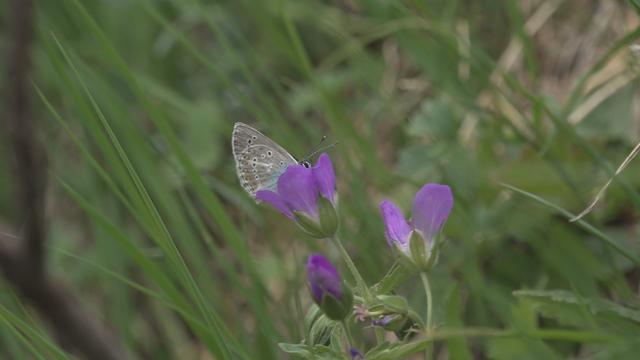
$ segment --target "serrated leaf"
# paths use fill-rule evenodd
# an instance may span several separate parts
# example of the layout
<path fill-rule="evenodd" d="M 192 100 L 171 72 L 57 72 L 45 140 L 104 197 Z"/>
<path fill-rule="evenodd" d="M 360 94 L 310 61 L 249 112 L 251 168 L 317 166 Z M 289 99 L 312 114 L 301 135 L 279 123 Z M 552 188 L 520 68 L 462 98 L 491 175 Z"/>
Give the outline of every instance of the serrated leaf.
<path fill-rule="evenodd" d="M 341 340 L 343 337 L 343 331 L 341 326 L 334 326 L 331 331 L 330 342 L 329 347 L 334 351 L 339 353 L 341 348 Z"/>
<path fill-rule="evenodd" d="M 376 297 L 380 304 L 379 305 L 384 309 L 393 313 L 406 314 L 409 309 L 408 304 L 405 298 L 401 296 L 393 295 L 380 295 Z"/>
<path fill-rule="evenodd" d="M 314 303 L 309 307 L 304 319 L 305 333 L 310 333 L 312 327 L 315 322 L 322 314 L 319 307 Z"/>
<path fill-rule="evenodd" d="M 449 296 L 446 303 L 446 321 L 448 326 L 457 326 L 462 327 L 463 325 L 462 315 L 463 311 L 462 303 L 460 299 L 460 294 L 459 287 L 455 287 Z M 462 360 L 472 359 L 472 355 L 469 349 L 469 345 L 465 338 L 452 338 L 447 341 L 447 348 L 451 359 Z"/>
<path fill-rule="evenodd" d="M 413 136 L 427 136 L 439 139 L 455 139 L 459 124 L 459 120 L 450 104 L 443 99 L 438 99 L 434 100 L 428 100 L 423 102 L 419 111 L 410 119 L 410 123 L 408 127 L 408 133 Z"/>
<path fill-rule="evenodd" d="M 365 355 L 365 359 L 370 360 L 385 360 L 390 359 L 390 350 L 396 347 L 395 345 L 385 341 L 381 343 L 375 347 L 369 350 Z"/>
<path fill-rule="evenodd" d="M 286 353 L 299 355 L 305 357 L 311 356 L 310 346 L 302 344 L 279 343 L 278 345 L 282 351 L 286 352 Z"/>
<path fill-rule="evenodd" d="M 402 283 L 412 274 L 411 270 L 404 266 L 398 262 L 395 262 L 382 279 L 378 283 L 374 285 L 372 289 L 374 293 L 379 294 L 385 294 L 389 293 L 397 287 Z"/>
<path fill-rule="evenodd" d="M 334 351 L 330 348 L 326 346 L 320 345 L 311 346 L 303 344 L 278 343 L 281 350 L 289 354 L 297 355 L 306 359 L 315 359 L 319 360 L 323 359 L 328 360 L 333 360 L 342 359 L 342 356 Z"/>
<path fill-rule="evenodd" d="M 310 331 L 310 345 L 328 345 L 330 340 L 333 329 L 339 324 L 332 320 L 328 319 L 325 315 L 320 315 L 313 324 Z"/>
<path fill-rule="evenodd" d="M 566 290 L 520 290 L 512 292 L 515 296 L 532 302 L 543 315 L 554 318 L 566 324 L 573 325 L 587 325 L 584 315 L 585 309 L 596 318 L 609 319 L 613 316 L 614 319 L 630 321 L 637 325 L 640 325 L 640 310 L 629 308 L 611 301 L 603 299 L 597 299 L 581 298 Z"/>

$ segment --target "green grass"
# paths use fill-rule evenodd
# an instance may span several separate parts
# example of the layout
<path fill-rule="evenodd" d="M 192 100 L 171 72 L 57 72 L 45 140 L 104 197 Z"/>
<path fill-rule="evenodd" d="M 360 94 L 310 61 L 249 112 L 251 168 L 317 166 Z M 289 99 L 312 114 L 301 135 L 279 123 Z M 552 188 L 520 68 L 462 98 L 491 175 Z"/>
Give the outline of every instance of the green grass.
<path fill-rule="evenodd" d="M 231 129 L 237 120 L 256 126 L 300 158 L 324 135 L 340 143 L 329 152 L 337 172 L 343 242 L 369 285 L 377 284 L 395 261 L 386 244 L 378 204 L 385 197 L 408 209 L 415 191 L 427 181 L 450 184 L 456 203 L 445 229 L 447 240 L 431 279 L 436 330 L 414 342 L 383 351 L 389 359 L 421 352 L 436 338 L 435 352 L 457 358 L 630 358 L 639 347 L 638 252 L 636 213 L 640 206 L 638 163 L 633 163 L 617 178 L 593 213 L 578 222 L 570 223 L 638 142 L 637 86 L 638 58 L 627 48 L 640 37 L 633 2 L 602 6 L 577 0 L 533 2 L 533 9 L 524 9 L 521 1 L 239 1 L 233 2 L 140 0 L 125 2 L 71 0 L 37 4 L 37 36 L 33 51 L 33 111 L 43 132 L 51 176 L 47 208 L 49 271 L 69 284 L 94 314 L 116 332 L 133 358 L 202 358 L 206 352 L 217 359 L 287 359 L 277 343 L 298 343 L 308 334 L 302 320 L 311 304 L 302 267 L 309 252 L 321 252 L 339 263 L 339 255 L 331 243 L 310 239 L 286 218 L 247 197 L 237 181 L 230 146 Z M 46 326 L 6 283 L 0 283 L 0 358 L 72 358 L 49 336 Z M 396 273 L 378 287 L 405 296 L 414 310 L 423 315 L 426 305 L 418 276 Z M 624 87 L 606 96 L 577 125 L 567 120 L 617 77 L 631 80 Z M 14 222 L 9 170 L 0 175 L 0 221 Z M 542 4 L 549 12 L 534 34 L 526 23 Z M 512 67 L 500 60 L 510 43 L 521 46 Z M 376 346 L 372 332 L 363 333 L 366 350 Z M 0 155 L 5 163 L 10 156 L 2 145 Z"/>

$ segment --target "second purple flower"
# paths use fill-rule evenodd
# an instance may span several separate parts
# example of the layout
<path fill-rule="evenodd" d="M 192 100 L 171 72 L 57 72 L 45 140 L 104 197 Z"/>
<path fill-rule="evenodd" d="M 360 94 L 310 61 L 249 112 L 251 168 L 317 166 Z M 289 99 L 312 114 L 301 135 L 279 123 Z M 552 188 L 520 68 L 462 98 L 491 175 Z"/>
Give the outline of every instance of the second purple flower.
<path fill-rule="evenodd" d="M 434 264 L 437 257 L 436 246 L 439 234 L 453 207 L 453 196 L 449 186 L 432 183 L 423 186 L 417 193 L 414 199 L 411 220 L 407 221 L 398 206 L 388 200 L 381 201 L 380 208 L 385 226 L 385 236 L 389 245 L 399 250 L 401 254 L 408 258 L 423 271 L 428 271 Z"/>

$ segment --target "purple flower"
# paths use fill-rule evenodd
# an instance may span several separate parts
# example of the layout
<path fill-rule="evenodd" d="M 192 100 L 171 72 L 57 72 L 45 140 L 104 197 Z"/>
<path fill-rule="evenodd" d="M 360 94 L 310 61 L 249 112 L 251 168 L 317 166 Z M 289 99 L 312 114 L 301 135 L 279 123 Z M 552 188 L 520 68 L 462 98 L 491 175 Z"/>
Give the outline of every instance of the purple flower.
<path fill-rule="evenodd" d="M 395 243 L 403 252 L 408 251 L 409 241 L 413 231 L 408 222 L 406 221 L 402 212 L 395 204 L 388 200 L 383 200 L 380 205 L 380 208 L 385 226 L 385 236 L 389 245 L 391 246 Z"/>
<path fill-rule="evenodd" d="M 328 237 L 335 233 L 337 226 L 337 216 L 334 208 L 337 202 L 337 197 L 335 189 L 335 175 L 332 163 L 328 155 L 324 153 L 319 156 L 316 166 L 309 168 L 299 164 L 290 165 L 278 179 L 276 186 L 276 192 L 269 190 L 261 190 L 256 193 L 256 199 L 269 204 L 286 216 L 295 220 L 306 232 L 315 237 Z"/>
<path fill-rule="evenodd" d="M 329 318 L 333 320 L 343 320 L 352 310 L 353 296 L 349 288 L 343 284 L 340 276 L 337 270 L 324 256 L 317 254 L 313 254 L 309 256 L 307 263 L 307 275 L 312 297 L 315 302 L 325 314 Z"/>
<path fill-rule="evenodd" d="M 385 236 L 390 246 L 394 246 L 415 262 L 421 263 L 425 256 L 429 259 L 435 241 L 450 213 L 453 206 L 453 196 L 449 186 L 431 183 L 425 185 L 419 190 L 414 199 L 412 211 L 412 217 L 410 221 L 405 220 L 401 210 L 391 201 L 385 200 L 381 202 L 380 208 L 385 226 Z M 414 232 L 423 239 L 424 244 L 413 245 L 412 239 Z M 422 249 L 421 254 L 415 254 L 416 249 Z"/>
<path fill-rule="evenodd" d="M 334 205 L 336 205 L 336 190 L 334 169 L 331 161 L 329 157 L 326 153 L 322 153 L 319 157 L 317 163 L 312 169 L 317 189 L 323 197 L 330 201 Z"/>
<path fill-rule="evenodd" d="M 372 320 L 372 325 L 381 327 L 389 331 L 397 331 L 401 329 L 407 321 L 408 317 L 404 314 L 395 313 L 391 314 L 385 315 L 380 318 Z"/>
<path fill-rule="evenodd" d="M 381 326 L 383 327 L 387 325 L 394 319 L 393 316 L 394 315 L 386 315 L 381 318 L 372 320 L 372 325 L 377 326 Z"/>
<path fill-rule="evenodd" d="M 360 360 L 364 359 L 364 357 L 360 351 L 358 349 L 354 348 L 350 348 L 349 353 L 352 360 Z"/>
<path fill-rule="evenodd" d="M 413 227 L 426 241 L 432 241 L 433 237 L 438 234 L 448 217 L 453 207 L 453 196 L 451 190 L 448 185 L 435 184 L 427 184 L 421 188 L 415 196 L 412 211 L 412 221 Z"/>
<path fill-rule="evenodd" d="M 325 295 L 329 294 L 335 298 L 340 299 L 342 294 L 341 285 L 341 279 L 339 274 L 335 267 L 324 256 L 317 254 L 313 254 L 309 256 L 307 263 L 307 274 L 313 298 L 317 303 L 321 303 Z"/>

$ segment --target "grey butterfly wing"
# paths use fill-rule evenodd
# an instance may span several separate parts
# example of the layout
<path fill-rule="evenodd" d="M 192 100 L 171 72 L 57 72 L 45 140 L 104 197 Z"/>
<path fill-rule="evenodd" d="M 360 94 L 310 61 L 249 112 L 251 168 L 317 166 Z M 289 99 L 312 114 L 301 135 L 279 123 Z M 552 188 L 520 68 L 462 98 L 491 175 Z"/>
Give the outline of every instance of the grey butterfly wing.
<path fill-rule="evenodd" d="M 265 189 L 275 191 L 278 177 L 284 172 L 289 165 L 297 163 L 294 157 L 279 145 L 257 130 L 246 124 L 239 122 L 234 125 L 232 136 L 232 150 L 236 166 L 236 171 L 242 187 L 253 197 L 257 191 Z"/>

